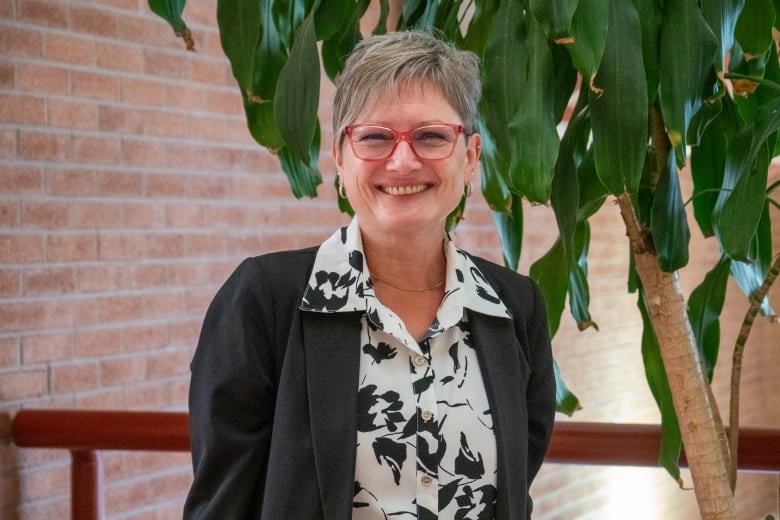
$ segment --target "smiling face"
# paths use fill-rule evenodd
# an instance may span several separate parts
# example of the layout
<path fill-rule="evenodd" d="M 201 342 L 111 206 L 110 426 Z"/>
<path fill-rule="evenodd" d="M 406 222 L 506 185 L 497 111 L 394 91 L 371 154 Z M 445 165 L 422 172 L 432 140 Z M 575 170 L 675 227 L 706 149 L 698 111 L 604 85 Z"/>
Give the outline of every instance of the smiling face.
<path fill-rule="evenodd" d="M 388 158 L 380 160 L 364 160 L 355 156 L 347 138 L 334 137 L 333 155 L 351 205 L 358 216 L 362 232 L 376 237 L 392 233 L 427 233 L 436 238 L 443 232 L 447 215 L 457 206 L 478 164 L 480 135 L 467 136 L 459 134 L 452 155 L 444 159 L 430 160 L 417 157 L 406 140 L 401 140 Z M 364 109 L 353 123 L 377 125 L 403 132 L 434 123 L 463 124 L 458 115 L 436 88 L 420 83 L 408 85 L 396 93 L 386 93 L 378 98 L 377 102 Z"/>

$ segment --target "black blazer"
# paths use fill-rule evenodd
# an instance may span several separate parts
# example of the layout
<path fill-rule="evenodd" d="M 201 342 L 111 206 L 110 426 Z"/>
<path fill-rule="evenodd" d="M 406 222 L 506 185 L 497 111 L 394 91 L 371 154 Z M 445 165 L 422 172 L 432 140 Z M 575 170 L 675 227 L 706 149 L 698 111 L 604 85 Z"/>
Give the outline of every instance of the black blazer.
<path fill-rule="evenodd" d="M 355 469 L 359 363 L 360 313 L 317 313 L 298 310 L 318 248 L 275 253 L 245 260 L 219 290 L 206 315 L 193 361 L 189 405 L 194 480 L 184 507 L 184 519 L 341 520 L 351 519 Z M 471 257 L 513 314 L 512 320 L 470 312 L 469 322 L 492 412 L 498 452 L 497 499 L 497 520 L 526 520 L 532 510 L 528 489 L 544 458 L 552 430 L 555 401 L 555 383 L 545 308 L 539 290 L 529 278 L 477 257 Z"/>

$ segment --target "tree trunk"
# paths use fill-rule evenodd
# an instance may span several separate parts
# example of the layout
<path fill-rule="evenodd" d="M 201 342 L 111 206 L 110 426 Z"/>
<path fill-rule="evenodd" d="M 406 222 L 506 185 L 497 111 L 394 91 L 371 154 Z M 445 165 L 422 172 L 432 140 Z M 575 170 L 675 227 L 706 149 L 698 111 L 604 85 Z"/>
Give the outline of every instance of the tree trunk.
<path fill-rule="evenodd" d="M 650 318 L 657 336 L 680 428 L 687 461 L 690 469 L 701 516 L 703 520 L 732 520 L 736 518 L 734 499 L 729 483 L 728 466 L 728 454 L 724 447 L 725 431 L 701 363 L 687 314 L 686 303 L 679 286 L 676 273 L 661 272 L 651 241 L 646 234 L 639 228 L 630 198 L 624 194 L 618 200 L 634 254 L 636 270 L 642 283 L 649 305 Z"/>

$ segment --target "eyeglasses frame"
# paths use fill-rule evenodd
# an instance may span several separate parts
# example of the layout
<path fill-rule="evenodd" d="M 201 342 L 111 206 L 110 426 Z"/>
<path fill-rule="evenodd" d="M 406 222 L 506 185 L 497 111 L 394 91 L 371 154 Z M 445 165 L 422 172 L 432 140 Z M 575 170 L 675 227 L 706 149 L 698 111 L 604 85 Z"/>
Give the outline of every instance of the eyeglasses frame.
<path fill-rule="evenodd" d="M 406 131 L 399 131 L 385 126 L 361 123 L 357 124 L 347 125 L 341 133 L 346 136 L 353 154 L 358 158 L 365 161 L 379 161 L 388 159 L 392 156 L 401 140 L 406 141 L 412 152 L 418 159 L 427 161 L 436 160 L 443 160 L 451 157 L 457 144 L 457 137 L 462 134 L 467 138 L 474 133 L 467 131 L 464 125 L 448 123 L 434 123 L 422 126 Z M 456 138 L 448 155 L 440 158 L 432 159 L 421 157 L 415 148 L 411 138 L 411 134 L 423 128 L 437 126 L 443 126 L 448 127 L 456 132 Z M 353 128 L 364 126 L 380 128 L 388 130 L 396 136 L 392 147 L 385 157 L 369 159 L 360 156 L 355 149 L 352 134 Z"/>

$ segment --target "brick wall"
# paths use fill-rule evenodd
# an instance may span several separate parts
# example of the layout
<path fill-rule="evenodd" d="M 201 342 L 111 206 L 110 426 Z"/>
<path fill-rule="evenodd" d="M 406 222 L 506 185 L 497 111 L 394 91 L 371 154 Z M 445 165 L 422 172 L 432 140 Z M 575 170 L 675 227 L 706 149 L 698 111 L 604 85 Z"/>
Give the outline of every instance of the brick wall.
<path fill-rule="evenodd" d="M 255 145 L 246 131 L 240 99 L 221 51 L 215 21 L 216 0 L 189 0 L 185 16 L 193 31 L 198 52 L 186 52 L 165 23 L 150 13 L 145 0 L 0 0 L 0 440 L 0 520 L 69 518 L 69 457 L 60 450 L 18 450 L 8 443 L 9 418 L 21 407 L 185 410 L 189 363 L 205 308 L 220 283 L 244 256 L 317 243 L 347 219 L 336 211 L 332 165 L 323 157 L 324 183 L 317 200 L 295 201 L 275 159 Z M 639 320 L 632 297 L 625 294 L 626 244 L 617 209 L 608 205 L 595 219 L 591 263 L 594 317 L 602 330 L 580 333 L 566 320 L 553 348 L 569 383 L 586 405 L 575 420 L 658 421 L 638 359 Z M 679 492 L 660 470 L 548 467 L 544 469 L 536 486 L 538 518 L 607 517 L 618 496 L 626 500 L 625 514 L 649 495 L 682 511 L 690 511 L 692 493 Z M 189 457 L 185 454 L 104 452 L 105 516 L 110 519 L 177 518 L 190 480 Z M 778 369 L 777 330 L 764 327 L 752 337 L 746 361 L 745 423 L 778 426 L 777 383 L 754 375 Z M 455 239 L 472 252 L 501 260 L 492 219 L 476 194 Z M 529 208 L 522 270 L 545 251 L 556 232 L 549 208 Z M 757 514 L 772 511 L 771 483 L 747 480 Z M 711 254 L 683 274 L 687 288 L 698 282 L 715 257 Z M 325 88 L 322 104 L 323 120 L 328 120 L 330 89 Z M 745 301 L 735 298 L 733 319 L 741 319 Z M 562 502 L 580 514 L 562 514 Z M 723 328 L 735 335 L 737 322 Z"/>

